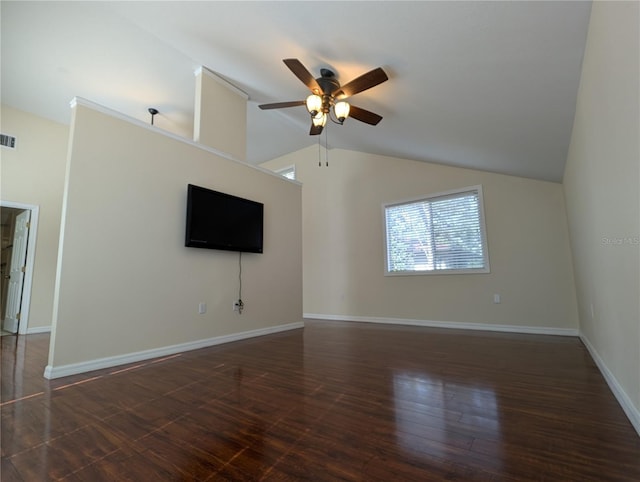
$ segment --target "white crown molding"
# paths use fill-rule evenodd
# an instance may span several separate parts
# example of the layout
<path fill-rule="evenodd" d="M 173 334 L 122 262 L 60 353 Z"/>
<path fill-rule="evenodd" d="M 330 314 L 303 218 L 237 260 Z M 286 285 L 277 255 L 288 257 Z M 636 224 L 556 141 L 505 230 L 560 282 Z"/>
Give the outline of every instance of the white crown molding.
<path fill-rule="evenodd" d="M 250 165 L 234 157 L 229 153 L 207 146 L 200 144 L 194 141 L 168 131 L 166 131 L 147 123 L 84 98 L 80 97 L 75 97 L 69 102 L 72 110 L 78 106 L 83 106 L 120 120 L 124 121 L 179 141 L 193 146 L 229 160 L 240 163 L 244 165 Z"/>
<path fill-rule="evenodd" d="M 56 366 L 47 365 L 44 372 L 44 378 L 53 379 L 131 363 L 175 354 L 241 340 L 305 327 L 303 322 L 296 322 L 287 324 L 242 332 L 168 346 L 137 352 L 91 360 L 85 362 Z"/>
<path fill-rule="evenodd" d="M 86 107 L 101 113 L 137 126 L 194 147 L 220 157 L 243 165 L 247 167 L 293 184 L 302 185 L 300 181 L 290 180 L 268 169 L 245 162 L 234 157 L 230 154 L 220 150 L 204 145 L 170 132 L 151 125 L 147 123 L 81 97 L 74 97 L 70 102 L 71 109 L 74 109 L 78 106 Z"/>
<path fill-rule="evenodd" d="M 336 321 L 377 323 L 438 328 L 501 332 L 505 332 L 527 334 L 536 334 L 562 336 L 579 336 L 579 332 L 577 329 L 565 328 L 543 327 L 511 325 L 459 322 L 426 320 L 395 318 L 391 318 L 360 316 L 339 315 L 304 313 L 303 316 L 306 319 L 315 319 Z"/>
<path fill-rule="evenodd" d="M 194 76 L 204 75 L 216 81 L 225 87 L 246 100 L 249 100 L 249 95 L 225 79 L 203 66 L 199 66 L 194 72 Z"/>

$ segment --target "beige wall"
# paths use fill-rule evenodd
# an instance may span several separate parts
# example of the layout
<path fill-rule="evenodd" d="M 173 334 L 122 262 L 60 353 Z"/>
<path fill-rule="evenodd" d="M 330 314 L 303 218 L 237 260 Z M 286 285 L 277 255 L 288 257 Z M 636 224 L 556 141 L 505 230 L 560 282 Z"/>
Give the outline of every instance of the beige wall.
<path fill-rule="evenodd" d="M 39 216 L 28 326 L 29 330 L 50 326 L 52 320 L 54 287 L 63 190 L 69 130 L 67 126 L 38 117 L 3 105 L 1 112 L 1 123 L 3 132 L 17 137 L 17 148 L 13 150 L 1 148 L 1 185 L 0 198 L 4 201 L 14 202 L 39 206 Z"/>
<path fill-rule="evenodd" d="M 635 424 L 640 433 L 640 187 L 639 55 L 640 33 L 639 2 L 593 2 L 573 132 L 564 180 L 568 216 L 574 260 L 581 333 L 611 377 L 610 384 L 623 390 L 617 396 L 635 407 Z"/>
<path fill-rule="evenodd" d="M 224 152 L 239 160 L 246 161 L 246 116 L 248 96 L 226 81 L 205 68 L 200 68 L 196 73 L 194 121 L 194 140 L 202 144 Z"/>
<path fill-rule="evenodd" d="M 308 314 L 355 317 L 366 317 L 568 329 L 577 329 L 577 313 L 562 186 L 558 184 L 337 149 L 329 150 L 329 167 L 318 167 L 318 152 L 315 146 L 269 162 L 263 166 L 275 169 L 295 164 L 297 177 L 303 184 L 303 224 L 304 312 Z M 384 276 L 382 204 L 477 184 L 483 185 L 491 273 L 466 275 Z M 501 294 L 502 304 L 493 304 L 493 294 Z"/>
<path fill-rule="evenodd" d="M 224 159 L 193 143 L 169 136 L 147 125 L 118 117 L 82 103 L 74 108 L 63 221 L 63 243 L 61 247 L 53 334 L 48 369 L 149 350 L 206 339 L 300 322 L 302 317 L 301 220 L 301 186 L 242 163 Z M 243 254 L 242 293 L 245 309 L 242 315 L 232 312 L 232 304 L 238 297 L 238 253 L 184 247 L 186 192 L 188 182 L 265 203 L 264 254 Z M 207 314 L 198 315 L 198 305 L 201 301 L 207 304 Z"/>

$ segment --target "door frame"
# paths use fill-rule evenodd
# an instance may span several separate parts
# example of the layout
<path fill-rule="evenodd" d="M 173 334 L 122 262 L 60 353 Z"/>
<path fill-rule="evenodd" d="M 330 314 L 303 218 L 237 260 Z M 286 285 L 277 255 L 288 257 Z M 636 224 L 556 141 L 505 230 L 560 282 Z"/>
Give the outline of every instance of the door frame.
<path fill-rule="evenodd" d="M 29 313 L 34 268 L 37 231 L 39 216 L 39 206 L 35 205 L 16 202 L 0 200 L 0 207 L 22 209 L 31 211 L 30 225 L 28 239 L 25 277 L 24 277 L 20 307 L 20 319 L 18 329 L 18 334 L 27 334 L 28 329 Z"/>

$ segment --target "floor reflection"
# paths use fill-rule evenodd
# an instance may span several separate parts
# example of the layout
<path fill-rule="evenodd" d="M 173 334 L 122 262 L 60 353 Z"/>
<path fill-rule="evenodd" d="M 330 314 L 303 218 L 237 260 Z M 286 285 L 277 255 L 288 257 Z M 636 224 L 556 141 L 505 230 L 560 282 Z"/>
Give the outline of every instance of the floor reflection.
<path fill-rule="evenodd" d="M 24 336 L 14 335 L 2 336 L 0 344 L 0 353 L 2 357 L 2 401 L 18 399 L 25 396 L 22 374 L 24 370 L 26 351 L 26 340 Z"/>
<path fill-rule="evenodd" d="M 489 433 L 499 441 L 501 431 L 498 406 L 495 392 L 491 387 L 449 382 L 422 372 L 398 371 L 393 376 L 394 408 L 397 444 L 404 450 L 414 455 L 423 454 L 439 457 L 447 457 L 452 449 L 470 449 L 474 440 L 473 433 L 482 431 L 484 438 Z"/>

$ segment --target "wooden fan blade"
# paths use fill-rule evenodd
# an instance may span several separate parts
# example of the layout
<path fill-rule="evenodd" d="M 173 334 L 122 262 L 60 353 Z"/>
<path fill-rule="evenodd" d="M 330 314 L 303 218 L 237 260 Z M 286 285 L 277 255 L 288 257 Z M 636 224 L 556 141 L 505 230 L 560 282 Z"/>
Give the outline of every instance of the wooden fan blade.
<path fill-rule="evenodd" d="M 322 130 L 323 130 L 323 126 L 319 125 L 320 126 L 316 126 L 312 123 L 309 134 L 312 135 L 317 135 L 321 134 Z"/>
<path fill-rule="evenodd" d="M 313 93 L 321 96 L 323 92 L 316 80 L 313 76 L 306 68 L 298 59 L 283 59 L 283 61 L 287 66 Z"/>
<path fill-rule="evenodd" d="M 290 101 L 286 102 L 282 102 L 266 104 L 259 105 L 258 107 L 263 110 L 285 108 L 298 106 L 305 105 L 305 101 Z"/>
<path fill-rule="evenodd" d="M 368 72 L 340 87 L 332 94 L 336 97 L 349 97 L 378 85 L 388 80 L 388 77 L 382 68 L 379 67 Z"/>
<path fill-rule="evenodd" d="M 356 106 L 350 105 L 349 117 L 351 117 L 362 122 L 372 125 L 376 125 L 382 120 L 382 116 Z"/>

